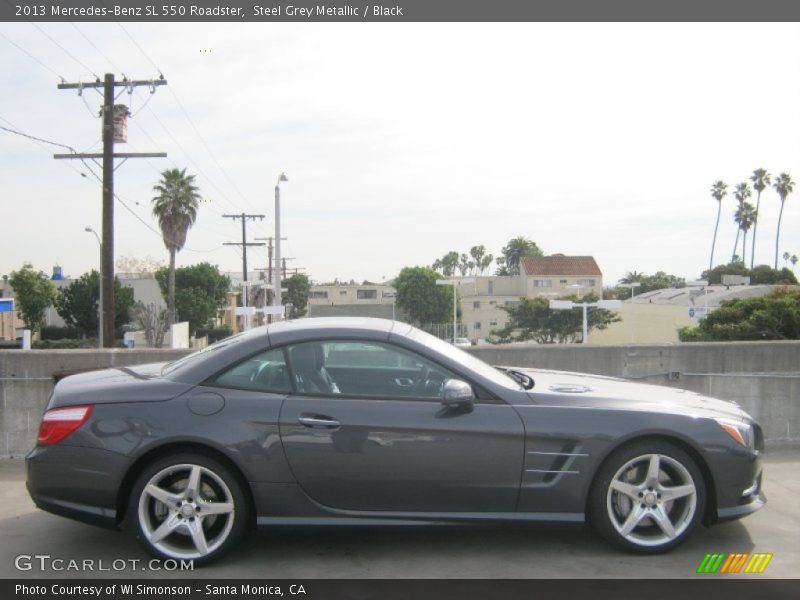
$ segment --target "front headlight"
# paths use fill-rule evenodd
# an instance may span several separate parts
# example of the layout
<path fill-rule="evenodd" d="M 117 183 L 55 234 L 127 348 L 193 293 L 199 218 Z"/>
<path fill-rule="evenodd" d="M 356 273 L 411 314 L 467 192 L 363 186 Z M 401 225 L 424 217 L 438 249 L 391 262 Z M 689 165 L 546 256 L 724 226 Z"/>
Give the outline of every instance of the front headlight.
<path fill-rule="evenodd" d="M 743 422 L 730 419 L 718 418 L 714 418 L 717 423 L 734 441 L 746 448 L 750 449 L 754 449 L 754 433 L 752 425 Z"/>

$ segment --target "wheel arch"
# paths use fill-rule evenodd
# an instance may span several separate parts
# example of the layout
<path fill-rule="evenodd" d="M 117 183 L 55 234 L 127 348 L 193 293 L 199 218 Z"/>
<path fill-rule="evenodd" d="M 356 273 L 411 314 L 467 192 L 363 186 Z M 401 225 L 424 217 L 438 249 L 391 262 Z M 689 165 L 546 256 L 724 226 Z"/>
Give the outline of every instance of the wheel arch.
<path fill-rule="evenodd" d="M 129 498 L 135 482 L 143 470 L 154 461 L 170 455 L 189 452 L 204 455 L 218 461 L 230 469 L 241 485 L 247 499 L 250 518 L 251 521 L 255 522 L 255 501 L 252 489 L 242 470 L 233 460 L 220 450 L 206 444 L 190 441 L 171 441 L 148 450 L 136 459 L 126 472 L 119 487 L 116 503 L 116 521 L 119 526 L 127 514 Z"/>
<path fill-rule="evenodd" d="M 715 480 L 707 463 L 696 446 L 679 436 L 672 434 L 658 432 L 660 433 L 643 433 L 625 439 L 610 447 L 599 461 L 589 484 L 585 489 L 583 498 L 584 512 L 588 521 L 590 517 L 589 504 L 593 487 L 596 483 L 598 474 L 603 466 L 617 451 L 639 443 L 651 441 L 659 441 L 671 444 L 686 452 L 695 463 L 702 476 L 706 494 L 706 500 L 701 522 L 705 525 L 713 524 L 717 519 L 717 502 Z"/>

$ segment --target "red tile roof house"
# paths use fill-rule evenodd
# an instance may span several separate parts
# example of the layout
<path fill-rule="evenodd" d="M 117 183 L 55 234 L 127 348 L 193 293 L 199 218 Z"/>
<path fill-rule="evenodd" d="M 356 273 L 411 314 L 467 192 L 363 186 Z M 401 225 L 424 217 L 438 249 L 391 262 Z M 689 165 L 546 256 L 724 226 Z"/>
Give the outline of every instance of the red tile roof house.
<path fill-rule="evenodd" d="M 602 295 L 602 273 L 593 256 L 566 256 L 560 253 L 548 256 L 536 257 L 523 257 L 521 261 L 521 274 L 526 280 L 524 287 L 526 297 L 545 295 L 550 296 L 574 294 L 580 296 L 593 291 L 600 296 Z"/>

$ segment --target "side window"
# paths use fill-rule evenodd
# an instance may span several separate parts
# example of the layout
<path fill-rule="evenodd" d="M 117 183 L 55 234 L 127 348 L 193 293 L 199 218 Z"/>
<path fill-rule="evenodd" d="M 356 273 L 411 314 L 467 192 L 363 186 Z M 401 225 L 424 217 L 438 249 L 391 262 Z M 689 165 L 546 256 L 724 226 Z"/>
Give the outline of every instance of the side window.
<path fill-rule="evenodd" d="M 283 351 L 279 349 L 273 349 L 246 359 L 219 375 L 211 383 L 220 387 L 268 392 L 288 393 L 291 389 L 290 381 Z"/>
<path fill-rule="evenodd" d="M 371 398 L 422 398 L 439 399 L 444 381 L 457 377 L 448 370 L 417 354 L 396 346 L 377 342 L 339 340 L 308 342 L 288 347 L 288 354 L 296 391 L 303 394 L 332 396 L 341 395 Z"/>

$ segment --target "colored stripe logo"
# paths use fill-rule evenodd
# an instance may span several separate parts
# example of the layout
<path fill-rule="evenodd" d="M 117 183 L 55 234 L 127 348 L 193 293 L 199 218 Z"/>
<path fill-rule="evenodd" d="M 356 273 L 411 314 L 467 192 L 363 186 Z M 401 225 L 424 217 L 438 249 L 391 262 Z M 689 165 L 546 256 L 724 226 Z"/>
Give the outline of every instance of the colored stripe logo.
<path fill-rule="evenodd" d="M 763 573 L 774 555 L 771 553 L 707 553 L 697 568 L 696 573 L 701 574 L 740 574 L 738 573 L 758 574 Z"/>

